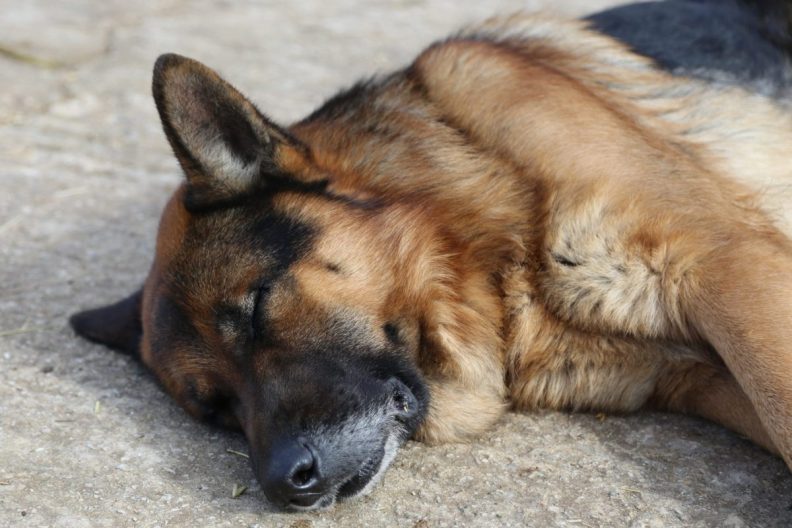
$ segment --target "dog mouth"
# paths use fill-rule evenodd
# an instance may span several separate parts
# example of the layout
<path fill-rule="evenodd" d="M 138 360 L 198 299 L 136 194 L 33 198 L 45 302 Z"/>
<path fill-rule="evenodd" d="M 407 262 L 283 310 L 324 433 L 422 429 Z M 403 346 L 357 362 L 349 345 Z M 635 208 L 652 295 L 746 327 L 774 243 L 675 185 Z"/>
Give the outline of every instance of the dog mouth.
<path fill-rule="evenodd" d="M 384 452 L 375 458 L 370 458 L 364 462 L 359 471 L 353 476 L 339 487 L 337 498 L 342 499 L 351 498 L 363 493 L 364 490 L 376 473 L 384 454 Z"/>
<path fill-rule="evenodd" d="M 294 511 L 306 511 L 326 509 L 332 507 L 336 502 L 364 496 L 370 492 L 379 481 L 395 457 L 400 446 L 399 432 L 395 432 L 389 435 L 382 446 L 375 455 L 365 460 L 354 474 L 343 481 L 329 492 L 310 492 L 296 495 L 288 502 L 287 509 Z"/>
<path fill-rule="evenodd" d="M 294 511 L 306 511 L 329 508 L 337 502 L 365 495 L 375 487 L 393 461 L 401 445 L 413 433 L 423 414 L 426 403 L 416 398 L 412 388 L 393 376 L 382 383 L 378 381 L 378 397 L 370 399 L 370 404 L 347 414 L 341 420 L 325 420 L 280 434 L 275 434 L 263 454 L 261 466 L 254 456 L 254 467 L 268 500 L 283 509 Z"/>
<path fill-rule="evenodd" d="M 305 493 L 292 498 L 287 507 L 294 511 L 305 511 L 330 508 L 336 501 L 352 499 L 363 496 L 369 493 L 381 479 L 386 471 L 393 461 L 399 449 L 409 433 L 403 420 L 404 416 L 397 413 L 389 416 L 389 426 L 384 440 L 371 456 L 364 460 L 353 474 L 345 478 L 328 492 Z M 408 411 L 410 405 L 417 406 L 417 402 L 410 389 L 398 381 L 399 390 L 394 393 L 391 402 L 397 406 L 402 412 Z"/>
<path fill-rule="evenodd" d="M 385 471 L 391 464 L 401 444 L 398 438 L 398 434 L 394 433 L 387 438 L 380 452 L 377 457 L 372 457 L 363 464 L 357 473 L 339 488 L 338 497 L 342 499 L 353 498 L 367 494 L 381 478 Z"/>

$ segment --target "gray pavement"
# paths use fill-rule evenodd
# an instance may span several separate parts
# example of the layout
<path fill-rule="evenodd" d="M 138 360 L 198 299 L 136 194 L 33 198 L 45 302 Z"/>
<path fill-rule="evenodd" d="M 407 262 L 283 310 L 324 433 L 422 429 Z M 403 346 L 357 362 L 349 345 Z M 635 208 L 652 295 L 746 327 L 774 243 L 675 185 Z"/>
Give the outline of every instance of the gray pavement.
<path fill-rule="evenodd" d="M 65 318 L 74 310 L 114 300 L 137 286 L 144 277 L 152 255 L 157 215 L 180 176 L 163 136 L 149 92 L 151 66 L 159 53 L 171 51 L 195 57 L 218 69 L 272 117 L 286 123 L 305 114 L 333 92 L 360 76 L 402 65 L 430 41 L 463 24 L 495 13 L 542 7 L 575 16 L 616 2 L 608 1 L 499 0 L 488 2 L 437 0 L 327 0 L 254 2 L 161 0 L 157 2 L 0 0 L 0 526 L 118 527 L 123 526 L 275 526 L 298 528 L 333 526 L 395 526 L 417 528 L 452 526 L 726 526 L 792 526 L 792 476 L 782 462 L 721 428 L 690 418 L 655 413 L 624 417 L 559 414 L 510 415 L 494 430 L 470 444 L 428 447 L 410 442 L 372 495 L 319 513 L 287 515 L 270 511 L 244 457 L 227 450 L 247 452 L 243 437 L 196 424 L 172 403 L 134 361 L 73 337 Z M 244 495 L 232 498 L 233 485 L 248 486 Z"/>

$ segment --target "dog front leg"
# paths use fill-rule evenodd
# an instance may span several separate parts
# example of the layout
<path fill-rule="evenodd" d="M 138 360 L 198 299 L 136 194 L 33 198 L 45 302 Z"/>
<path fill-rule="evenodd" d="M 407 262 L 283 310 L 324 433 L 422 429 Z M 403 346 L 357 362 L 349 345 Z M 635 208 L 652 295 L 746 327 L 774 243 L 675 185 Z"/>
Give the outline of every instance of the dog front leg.
<path fill-rule="evenodd" d="M 755 409 L 772 442 L 792 469 L 792 251 L 788 241 L 779 236 L 751 233 L 740 233 L 707 255 L 689 278 L 689 289 L 684 302 L 688 304 L 687 314 L 695 330 L 714 346 Z M 710 393 L 700 391 L 695 400 L 699 413 L 711 416 L 726 425 L 742 407 L 747 417 L 751 410 L 741 404 L 727 412 L 725 407 L 734 402 L 734 392 L 721 381 L 714 384 Z M 735 419 L 750 422 L 750 418 L 743 417 Z M 767 443 L 757 438 L 759 444 Z"/>

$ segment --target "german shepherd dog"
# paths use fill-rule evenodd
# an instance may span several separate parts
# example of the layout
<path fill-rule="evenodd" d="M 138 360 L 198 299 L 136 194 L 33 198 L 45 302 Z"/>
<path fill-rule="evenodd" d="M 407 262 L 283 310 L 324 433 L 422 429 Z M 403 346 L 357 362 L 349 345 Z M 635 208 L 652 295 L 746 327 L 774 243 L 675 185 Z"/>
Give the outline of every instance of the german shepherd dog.
<path fill-rule="evenodd" d="M 355 85 L 289 128 L 276 125 L 209 67 L 175 54 L 160 56 L 153 70 L 153 93 L 166 136 L 186 176 L 162 214 L 153 265 L 142 289 L 119 303 L 73 316 L 72 325 L 82 336 L 138 356 L 179 404 L 197 418 L 243 430 L 251 446 L 252 465 L 268 499 L 285 509 L 315 509 L 370 491 L 408 437 L 434 443 L 464 441 L 493 426 L 506 410 L 550 409 L 623 413 L 649 408 L 692 413 L 724 425 L 792 463 L 792 12 L 785 1 L 677 0 L 620 7 L 573 22 L 526 14 L 497 18 L 430 46 L 403 70 Z"/>

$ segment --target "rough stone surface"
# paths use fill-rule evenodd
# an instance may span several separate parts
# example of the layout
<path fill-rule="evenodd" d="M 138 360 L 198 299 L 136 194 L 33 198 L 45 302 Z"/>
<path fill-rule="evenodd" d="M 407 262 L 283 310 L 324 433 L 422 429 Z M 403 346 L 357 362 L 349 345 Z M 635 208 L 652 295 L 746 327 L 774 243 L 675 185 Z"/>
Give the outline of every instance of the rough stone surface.
<path fill-rule="evenodd" d="M 450 526 L 727 526 L 792 526 L 792 477 L 782 462 L 725 430 L 691 418 L 659 414 L 598 418 L 588 415 L 509 415 L 495 430 L 468 445 L 428 447 L 410 442 L 382 483 L 368 498 L 336 506 L 332 511 L 295 515 L 272 513 L 243 458 L 226 450 L 246 451 L 244 438 L 195 423 L 174 405 L 134 361 L 75 338 L 65 323 L 73 310 L 112 301 L 139 285 L 150 262 L 158 213 L 180 176 L 161 131 L 149 92 L 151 66 L 158 53 L 173 51 L 195 57 L 217 68 L 276 119 L 286 122 L 300 117 L 338 89 L 363 75 L 398 67 L 433 39 L 463 24 L 499 12 L 539 8 L 577 15 L 609 5 L 614 1 L 497 0 L 490 2 L 438 0 L 316 0 L 253 2 L 167 0 L 140 2 L 113 0 L 0 2 L 0 360 L 0 526 L 116 527 L 121 526 L 397 526 L 422 528 Z M 249 486 L 240 498 L 230 497 L 234 484 Z"/>

